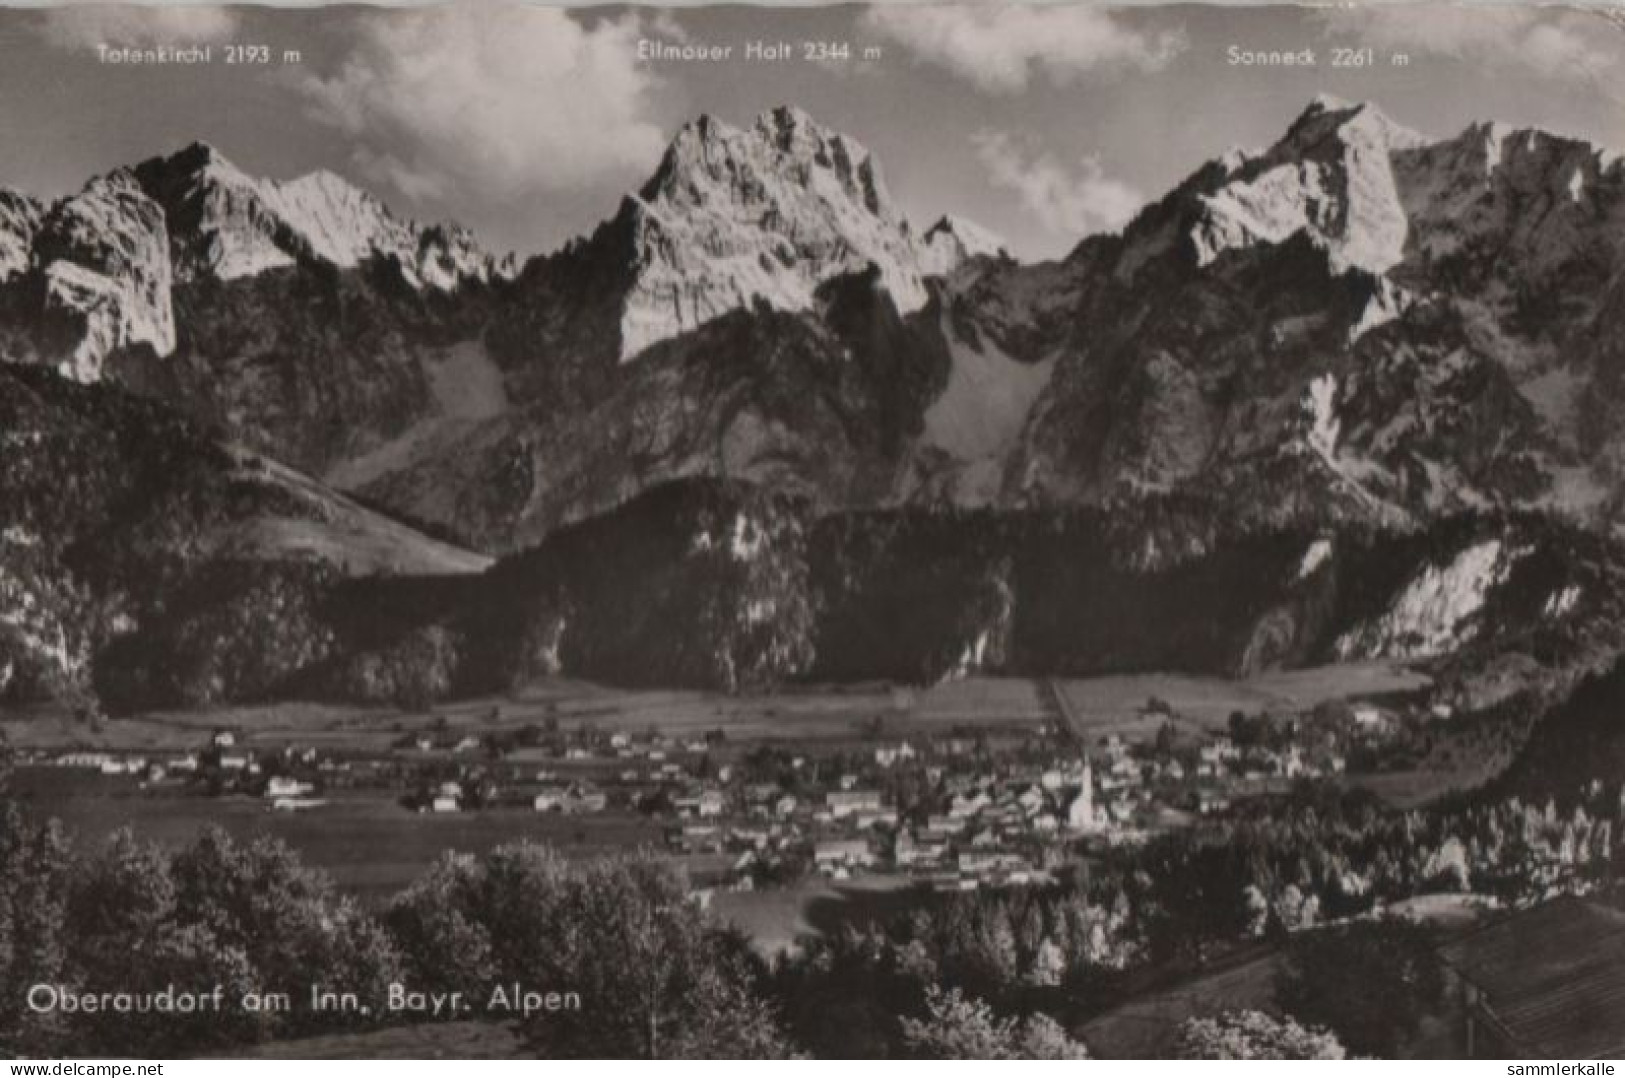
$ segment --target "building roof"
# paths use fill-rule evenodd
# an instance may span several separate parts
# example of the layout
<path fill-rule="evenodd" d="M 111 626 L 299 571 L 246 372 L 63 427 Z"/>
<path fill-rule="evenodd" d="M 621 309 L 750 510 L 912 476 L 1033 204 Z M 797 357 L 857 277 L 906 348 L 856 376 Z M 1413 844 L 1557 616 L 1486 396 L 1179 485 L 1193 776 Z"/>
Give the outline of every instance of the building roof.
<path fill-rule="evenodd" d="M 1483 993 L 1485 1005 L 1515 1047 L 1545 1058 L 1592 1058 L 1625 1054 L 1625 912 L 1591 900 L 1566 896 L 1505 917 L 1447 945 L 1441 952 L 1446 962 Z"/>

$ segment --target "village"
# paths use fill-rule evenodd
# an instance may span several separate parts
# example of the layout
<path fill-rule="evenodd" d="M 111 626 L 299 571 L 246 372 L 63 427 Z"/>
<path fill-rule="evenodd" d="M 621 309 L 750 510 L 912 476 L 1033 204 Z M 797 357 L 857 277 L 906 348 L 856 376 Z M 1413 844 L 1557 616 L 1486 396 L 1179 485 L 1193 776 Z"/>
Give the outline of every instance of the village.
<path fill-rule="evenodd" d="M 134 785 L 148 795 L 256 799 L 271 813 L 320 813 L 337 799 L 368 797 L 423 815 L 536 813 L 563 817 L 616 816 L 654 823 L 673 858 L 706 866 L 701 886 L 751 890 L 789 885 L 807 877 L 894 876 L 942 891 L 1051 882 L 1100 846 L 1130 843 L 1228 810 L 1239 800 L 1317 778 L 1340 779 L 1350 760 L 1379 760 L 1418 718 L 1369 703 L 1338 703 L 1298 715 L 1232 714 L 1224 728 L 1201 727 L 1153 696 L 1137 709 L 1141 738 L 1110 732 L 1084 737 L 1062 716 L 1026 727 L 955 725 L 935 734 L 894 736 L 876 719 L 847 737 L 819 740 L 730 739 L 721 728 L 683 737 L 651 727 L 636 731 L 549 722 L 483 735 L 430 716 L 422 729 L 403 731 L 386 754 L 297 746 L 257 747 L 244 730 L 218 729 L 193 751 L 143 755 L 102 749 L 22 753 L 19 764 L 82 770 Z"/>

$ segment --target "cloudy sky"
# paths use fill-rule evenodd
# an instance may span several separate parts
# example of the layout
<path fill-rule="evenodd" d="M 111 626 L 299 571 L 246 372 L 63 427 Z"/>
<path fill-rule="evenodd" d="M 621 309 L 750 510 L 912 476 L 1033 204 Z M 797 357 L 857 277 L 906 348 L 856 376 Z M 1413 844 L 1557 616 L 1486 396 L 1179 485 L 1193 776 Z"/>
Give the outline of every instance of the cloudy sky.
<path fill-rule="evenodd" d="M 1479 117 L 1540 126 L 1625 149 L 1625 20 L 1560 7 L 1478 8 L 1456 5 L 1299 8 L 926 5 L 786 9 L 522 7 L 487 5 L 427 10 L 83 7 L 0 11 L 0 183 L 51 198 L 74 190 L 90 175 L 204 138 L 251 172 L 282 178 L 325 166 L 371 188 L 403 213 L 472 225 L 491 246 L 527 253 L 550 249 L 598 222 L 655 167 L 667 137 L 684 121 L 706 111 L 737 124 L 778 103 L 794 103 L 874 149 L 905 212 L 922 227 L 944 211 L 966 215 L 999 232 L 1030 258 L 1062 253 L 1084 233 L 1112 228 L 1205 160 L 1232 147 L 1266 146 L 1317 92 L 1373 101 L 1400 122 L 1431 134 L 1451 134 Z M 267 44 L 276 58 L 297 49 L 300 62 L 267 66 L 111 67 L 98 61 L 98 45 Z M 851 60 L 744 62 L 740 53 L 749 40 L 848 43 Z M 639 62 L 638 42 L 734 45 L 734 63 Z M 1228 63 L 1229 49 L 1315 49 L 1315 68 L 1247 68 Z M 1380 62 L 1371 69 L 1332 69 L 1329 49 L 1370 46 Z"/>

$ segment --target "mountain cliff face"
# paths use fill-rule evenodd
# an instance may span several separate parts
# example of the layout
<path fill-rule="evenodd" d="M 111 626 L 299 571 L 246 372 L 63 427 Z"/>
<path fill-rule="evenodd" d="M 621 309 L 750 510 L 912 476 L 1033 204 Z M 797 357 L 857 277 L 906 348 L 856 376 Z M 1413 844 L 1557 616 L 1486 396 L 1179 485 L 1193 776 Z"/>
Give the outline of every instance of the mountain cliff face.
<path fill-rule="evenodd" d="M 130 172 L 120 171 L 92 181 L 80 193 L 55 205 L 45 217 L 33 239 L 33 255 L 43 281 L 43 323 L 56 333 L 60 349 L 72 348 L 64 362 L 66 371 L 87 382 L 99 376 L 101 362 L 113 351 L 143 345 L 163 355 L 173 349 L 175 341 L 167 226 L 161 209 L 144 193 Z"/>
<path fill-rule="evenodd" d="M 1058 367 L 1006 470 L 1006 495 L 1041 500 L 1094 499 L 1133 490 L 1217 490 L 1236 507 L 1268 501 L 1267 515 L 1412 522 L 1485 505 L 1555 508 L 1590 520 L 1611 521 L 1617 511 L 1616 424 L 1607 405 L 1617 396 L 1617 283 L 1625 263 L 1625 229 L 1619 217 L 1625 170 L 1613 154 L 1543 133 L 1478 126 L 1449 141 L 1431 142 L 1390 122 L 1372 107 L 1321 100 L 1310 107 L 1276 145 L 1257 155 L 1234 154 L 1206 166 L 1113 238 L 1083 243 L 1062 267 L 1076 304 L 997 312 L 1028 332 L 1028 355 L 1055 347 Z M 967 318 L 975 319 L 982 294 L 1032 296 L 1037 269 L 1008 266 L 967 292 Z"/>
<path fill-rule="evenodd" d="M 827 507 L 885 501 L 903 453 L 918 435 L 926 405 L 946 378 L 949 357 L 932 318 L 904 319 L 873 272 L 828 281 L 817 290 L 815 312 L 786 313 L 764 305 L 726 314 L 685 335 L 652 346 L 628 365 L 606 356 L 564 387 L 469 430 L 444 452 L 376 479 L 363 489 L 370 499 L 399 508 L 412 519 L 443 522 L 480 548 L 510 549 L 535 544 L 557 527 L 614 507 L 645 490 L 676 479 L 705 476 L 755 482 L 800 494 Z"/>

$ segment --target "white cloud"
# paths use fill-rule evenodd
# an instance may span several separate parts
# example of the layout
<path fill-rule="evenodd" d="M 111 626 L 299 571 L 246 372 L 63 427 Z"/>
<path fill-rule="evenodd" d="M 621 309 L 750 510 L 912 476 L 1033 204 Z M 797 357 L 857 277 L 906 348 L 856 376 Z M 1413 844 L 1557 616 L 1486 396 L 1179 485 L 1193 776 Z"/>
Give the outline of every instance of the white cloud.
<path fill-rule="evenodd" d="M 1056 234 L 1059 247 L 1068 248 L 1084 236 L 1104 231 L 1116 231 L 1129 221 L 1145 200 L 1140 192 L 1129 185 L 1107 176 L 1096 158 L 1084 155 L 1074 166 L 1067 165 L 1047 153 L 1030 151 L 1002 132 L 982 131 L 971 137 L 976 153 L 994 186 L 1016 193 L 1024 207 L 1047 229 Z"/>
<path fill-rule="evenodd" d="M 148 7 L 132 5 L 71 4 L 42 13 L 40 32 L 51 45 L 66 49 L 94 49 L 103 44 L 114 47 L 146 47 L 214 42 L 229 39 L 237 28 L 237 14 L 224 8 L 209 6 L 182 6 Z"/>
<path fill-rule="evenodd" d="M 457 193 L 496 202 L 511 202 L 540 193 L 584 189 L 600 182 L 620 182 L 655 164 L 666 138 L 646 112 L 658 85 L 651 68 L 636 61 L 637 38 L 671 32 L 669 26 L 626 17 L 586 24 L 556 8 L 481 5 L 364 15 L 356 48 L 333 78 L 312 78 L 303 85 L 316 117 L 353 137 L 358 166 L 414 199 Z"/>
<path fill-rule="evenodd" d="M 1066 85 L 1092 69 L 1124 65 L 1146 71 L 1160 69 L 1186 48 L 1184 33 L 1172 31 L 1150 34 L 1132 28 L 1108 12 L 1082 4 L 1044 5 L 955 4 L 875 7 L 866 12 L 862 23 L 869 29 L 900 44 L 923 61 L 944 67 L 988 92 L 1013 93 L 1024 90 L 1039 73 L 1057 85 Z"/>
<path fill-rule="evenodd" d="M 1327 11 L 1322 16 L 1328 34 L 1354 38 L 1378 50 L 1437 55 L 1507 68 L 1516 68 L 1555 80 L 1580 80 L 1618 95 L 1625 81 L 1619 75 L 1625 68 L 1625 33 L 1597 11 L 1532 7 L 1480 7 L 1469 12 L 1452 5 L 1423 6 L 1407 4 Z"/>

